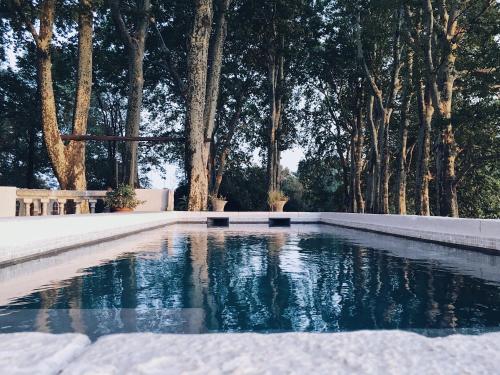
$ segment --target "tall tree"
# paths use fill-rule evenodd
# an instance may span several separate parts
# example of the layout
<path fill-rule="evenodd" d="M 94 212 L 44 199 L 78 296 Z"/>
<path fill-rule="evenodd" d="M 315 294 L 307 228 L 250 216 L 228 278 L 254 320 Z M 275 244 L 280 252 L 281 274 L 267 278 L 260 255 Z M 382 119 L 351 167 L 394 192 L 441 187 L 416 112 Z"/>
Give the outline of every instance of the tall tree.
<path fill-rule="evenodd" d="M 187 73 L 188 79 L 186 133 L 187 139 L 186 162 L 188 177 L 188 209 L 192 211 L 206 210 L 208 199 L 208 182 L 205 145 L 205 131 L 204 112 L 206 100 L 206 91 L 209 43 L 212 26 L 213 9 L 211 0 L 195 0 L 195 15 L 189 43 Z"/>
<path fill-rule="evenodd" d="M 187 143 L 186 162 L 188 177 L 188 210 L 206 210 L 208 201 L 210 166 L 210 155 L 214 138 L 216 110 L 219 97 L 223 50 L 227 32 L 227 13 L 232 0 L 218 0 L 217 5 L 217 14 L 212 39 L 212 21 L 214 12 L 212 1 L 204 0 L 196 0 L 195 5 L 195 16 L 189 44 L 187 70 L 188 81 L 187 90 L 187 110 L 186 127 Z"/>
<path fill-rule="evenodd" d="M 284 59 L 285 37 L 278 29 L 277 20 L 279 16 L 277 7 L 274 3 L 272 8 L 271 31 L 267 53 L 269 95 L 270 116 L 267 131 L 267 166 L 268 192 L 280 190 L 280 159 L 279 139 L 282 126 L 282 121 L 284 101 L 283 90 L 284 92 Z"/>
<path fill-rule="evenodd" d="M 56 12 L 56 0 L 45 0 L 41 2 L 39 12 L 39 27 L 38 31 L 28 14 L 32 13 L 21 4 L 20 0 L 16 0 L 12 3 L 16 14 L 32 36 L 36 46 L 37 54 L 38 90 L 40 97 L 42 127 L 46 146 L 55 175 L 62 189 L 81 190 L 86 190 L 85 161 L 85 143 L 81 142 L 71 141 L 66 145 L 62 142 L 58 122 L 52 74 L 52 42 Z M 80 0 L 78 11 L 78 67 L 72 129 L 73 134 L 86 134 L 92 82 L 92 45 L 93 27 L 92 0 Z"/>
<path fill-rule="evenodd" d="M 402 11 L 400 9 L 395 12 L 396 26 L 393 40 L 392 53 L 392 71 L 389 85 L 385 97 L 365 59 L 361 34 L 361 25 L 360 16 L 358 12 L 356 27 L 357 54 L 361 67 L 375 100 L 376 116 L 375 121 L 378 125 L 377 131 L 372 133 L 372 145 L 376 147 L 378 156 L 375 162 L 375 178 L 372 180 L 379 183 L 375 187 L 374 212 L 388 214 L 389 212 L 389 193 L 390 159 L 389 128 L 394 107 L 395 100 L 400 88 L 399 75 L 401 68 L 401 39 Z M 371 127 L 372 131 L 377 128 Z M 377 139 L 377 143 L 375 146 L 375 139 Z"/>
<path fill-rule="evenodd" d="M 407 192 L 407 179 L 408 163 L 407 159 L 408 153 L 408 133 L 410 125 L 410 112 L 414 90 L 413 83 L 413 74 L 414 52 L 410 46 L 406 46 L 405 57 L 405 73 L 404 78 L 402 100 L 400 112 L 399 141 L 399 147 L 397 159 L 396 184 L 397 190 L 396 209 L 396 213 L 403 215 L 407 215 L 407 200 L 406 196 Z"/>
<path fill-rule="evenodd" d="M 128 75 L 129 79 L 126 124 L 126 136 L 138 136 L 140 128 L 142 103 L 143 97 L 144 73 L 143 69 L 145 48 L 147 33 L 151 15 L 151 4 L 150 0 L 139 0 L 135 1 L 135 8 L 131 10 L 131 22 L 133 25 L 132 30 L 129 30 L 126 24 L 120 8 L 120 0 L 110 0 L 112 16 L 121 37 L 126 47 L 128 59 Z M 139 183 L 138 172 L 138 142 L 128 142 L 125 155 L 126 173 L 123 178 L 125 182 L 132 186 L 138 187 Z"/>
<path fill-rule="evenodd" d="M 465 25 L 464 16 L 471 9 L 477 8 L 478 16 L 468 20 L 473 22 L 493 4 L 493 0 L 478 1 L 477 4 L 470 4 L 469 0 L 455 1 L 449 5 L 444 1 L 438 1 L 436 6 L 432 0 L 422 0 L 422 6 L 425 17 L 425 31 L 426 37 L 424 45 L 424 49 L 427 72 L 427 84 L 434 107 L 437 111 L 438 117 L 437 119 L 441 133 L 437 142 L 436 169 L 437 195 L 437 207 L 441 216 L 458 217 L 459 212 L 458 208 L 456 162 L 459 152 L 459 148 L 456 142 L 452 118 L 453 97 L 455 80 L 457 79 L 456 62 L 459 53 L 458 46 L 467 31 L 469 25 Z M 459 22 L 464 22 L 461 26 Z"/>

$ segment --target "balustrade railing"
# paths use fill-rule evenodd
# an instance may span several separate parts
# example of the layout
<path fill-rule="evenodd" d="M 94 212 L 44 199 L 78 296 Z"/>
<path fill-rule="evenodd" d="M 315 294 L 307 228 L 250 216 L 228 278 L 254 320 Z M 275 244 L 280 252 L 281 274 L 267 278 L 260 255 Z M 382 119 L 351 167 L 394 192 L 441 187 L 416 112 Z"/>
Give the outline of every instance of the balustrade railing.
<path fill-rule="evenodd" d="M 17 207 L 16 212 L 17 216 L 21 216 L 58 215 L 62 215 L 66 214 L 69 207 L 68 203 L 72 202 L 73 211 L 76 215 L 82 213 L 82 207 L 88 205 L 90 213 L 95 213 L 97 201 L 105 197 L 107 191 L 81 191 L 59 190 L 29 189 L 17 189 L 16 196 Z"/>

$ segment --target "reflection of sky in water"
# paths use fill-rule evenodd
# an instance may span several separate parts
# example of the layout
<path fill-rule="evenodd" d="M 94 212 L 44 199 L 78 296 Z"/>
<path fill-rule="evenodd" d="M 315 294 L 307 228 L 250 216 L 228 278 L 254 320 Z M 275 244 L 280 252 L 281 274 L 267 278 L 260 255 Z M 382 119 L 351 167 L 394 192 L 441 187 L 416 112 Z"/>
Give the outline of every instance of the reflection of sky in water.
<path fill-rule="evenodd" d="M 51 283 L 42 289 L 17 298 L 5 306 L 0 315 L 0 332 L 8 332 L 36 330 L 48 332 L 85 332 L 93 338 L 109 333 L 141 331 L 187 333 L 250 331 L 266 332 L 283 331 L 339 331 L 363 329 L 407 329 L 434 335 L 458 332 L 475 333 L 500 327 L 500 284 L 495 277 L 497 258 L 450 248 L 341 229 L 324 227 L 324 231 L 255 231 L 244 234 L 232 231 L 214 230 L 165 231 L 147 247 L 135 252 L 130 250 L 112 260 L 88 267 L 75 276 Z M 434 259 L 427 259 L 422 254 L 432 255 Z"/>

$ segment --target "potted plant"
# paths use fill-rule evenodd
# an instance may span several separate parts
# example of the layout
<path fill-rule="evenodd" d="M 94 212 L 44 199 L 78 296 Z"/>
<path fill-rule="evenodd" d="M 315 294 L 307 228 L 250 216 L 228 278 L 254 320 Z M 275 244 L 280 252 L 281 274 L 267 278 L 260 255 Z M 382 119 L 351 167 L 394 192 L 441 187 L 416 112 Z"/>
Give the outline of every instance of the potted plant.
<path fill-rule="evenodd" d="M 220 195 L 211 195 L 209 196 L 211 204 L 212 210 L 212 211 L 219 212 L 223 212 L 224 208 L 227 203 L 227 202 L 226 198 Z"/>
<path fill-rule="evenodd" d="M 110 207 L 111 212 L 131 212 L 138 206 L 146 201 L 141 201 L 136 198 L 136 193 L 133 187 L 129 186 L 130 185 L 121 184 L 115 190 L 109 191 L 106 194 L 105 201 L 106 205 Z"/>
<path fill-rule="evenodd" d="M 277 190 L 275 191 L 270 191 L 268 194 L 268 203 L 271 210 L 271 211 L 278 212 L 283 212 L 284 207 L 287 202 L 288 202 L 288 197 L 281 191 Z"/>

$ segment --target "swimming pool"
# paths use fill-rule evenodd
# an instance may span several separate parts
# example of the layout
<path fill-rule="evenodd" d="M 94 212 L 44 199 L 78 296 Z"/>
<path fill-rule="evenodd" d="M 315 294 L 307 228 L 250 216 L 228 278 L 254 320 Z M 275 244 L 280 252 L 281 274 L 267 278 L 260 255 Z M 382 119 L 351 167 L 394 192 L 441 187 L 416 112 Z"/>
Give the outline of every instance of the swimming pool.
<path fill-rule="evenodd" d="M 39 331 L 56 333 L 81 331 L 93 339 L 106 334 L 124 332 L 196 333 L 217 332 L 334 332 L 367 329 L 409 329 L 432 337 L 457 333 L 479 333 L 498 329 L 500 325 L 500 257 L 454 248 L 330 226 L 313 224 L 271 229 L 264 225 L 236 225 L 229 228 L 208 228 L 203 225 L 177 225 L 163 228 L 124 239 L 29 262 L 0 270 L 0 332 Z"/>

